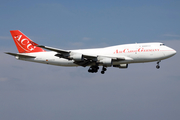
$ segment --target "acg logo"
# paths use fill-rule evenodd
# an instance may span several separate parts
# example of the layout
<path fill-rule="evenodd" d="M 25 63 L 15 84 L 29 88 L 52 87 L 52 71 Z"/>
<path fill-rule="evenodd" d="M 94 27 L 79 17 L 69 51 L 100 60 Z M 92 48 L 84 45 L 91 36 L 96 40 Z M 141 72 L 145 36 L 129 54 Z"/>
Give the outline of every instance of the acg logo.
<path fill-rule="evenodd" d="M 20 47 L 27 51 L 31 51 L 35 49 L 36 47 L 37 46 L 33 46 L 27 38 L 20 39 L 22 38 L 22 35 L 17 35 L 19 36 L 14 36 L 15 40 L 16 40 Z"/>

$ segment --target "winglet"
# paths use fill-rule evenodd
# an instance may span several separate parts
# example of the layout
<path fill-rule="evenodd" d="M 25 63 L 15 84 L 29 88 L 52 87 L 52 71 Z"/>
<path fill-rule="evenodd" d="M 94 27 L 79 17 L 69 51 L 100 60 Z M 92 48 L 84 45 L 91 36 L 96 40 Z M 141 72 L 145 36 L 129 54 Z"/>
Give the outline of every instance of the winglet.
<path fill-rule="evenodd" d="M 21 32 L 22 31 L 17 30 L 13 30 L 11 31 L 10 32 L 15 43 L 19 52 L 20 53 L 24 53 L 39 52 L 44 52 L 46 51 L 41 48 L 36 46 L 38 45 L 38 44 L 34 42 Z"/>

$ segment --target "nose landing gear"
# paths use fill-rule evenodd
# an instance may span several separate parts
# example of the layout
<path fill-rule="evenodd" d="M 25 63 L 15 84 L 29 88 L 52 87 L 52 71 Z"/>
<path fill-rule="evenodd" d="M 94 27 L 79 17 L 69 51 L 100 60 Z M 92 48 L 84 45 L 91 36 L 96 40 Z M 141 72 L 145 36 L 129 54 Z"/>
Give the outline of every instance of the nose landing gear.
<path fill-rule="evenodd" d="M 157 63 L 156 68 L 159 69 L 160 67 L 159 63 L 161 62 L 160 59 Z"/>

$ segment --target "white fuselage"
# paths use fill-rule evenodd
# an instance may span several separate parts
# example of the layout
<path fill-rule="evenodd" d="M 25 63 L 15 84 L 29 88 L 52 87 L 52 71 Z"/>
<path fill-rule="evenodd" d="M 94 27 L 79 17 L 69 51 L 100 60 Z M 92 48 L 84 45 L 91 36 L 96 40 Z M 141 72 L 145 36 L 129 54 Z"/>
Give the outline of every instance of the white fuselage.
<path fill-rule="evenodd" d="M 93 56 L 116 57 L 122 57 L 122 56 L 126 59 L 122 61 L 115 61 L 111 64 L 114 65 L 124 64 L 135 63 L 139 63 L 148 62 L 159 61 L 170 57 L 177 53 L 176 52 L 176 51 L 169 47 L 168 47 L 161 43 L 137 43 L 133 44 L 127 44 L 114 46 L 102 48 L 91 49 L 87 49 L 71 50 L 70 51 L 78 53 L 91 55 Z M 58 52 L 47 51 L 49 52 L 45 52 L 25 53 L 20 53 L 26 55 L 35 56 L 35 58 L 17 57 L 15 58 L 22 60 L 36 62 L 41 63 L 54 65 L 61 66 L 80 66 L 76 64 L 75 65 L 74 60 L 69 60 L 55 56 L 57 53 Z"/>

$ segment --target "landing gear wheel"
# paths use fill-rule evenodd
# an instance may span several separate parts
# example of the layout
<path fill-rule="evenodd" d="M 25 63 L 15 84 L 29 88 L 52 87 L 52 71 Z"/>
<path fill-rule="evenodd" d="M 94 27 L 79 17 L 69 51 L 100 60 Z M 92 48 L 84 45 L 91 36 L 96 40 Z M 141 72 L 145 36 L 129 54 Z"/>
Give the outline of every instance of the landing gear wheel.
<path fill-rule="evenodd" d="M 105 71 L 108 69 L 104 67 L 103 66 L 102 70 Z"/>
<path fill-rule="evenodd" d="M 155 67 L 158 69 L 161 67 L 158 65 Z"/>
<path fill-rule="evenodd" d="M 99 72 L 98 71 L 99 67 L 97 66 L 91 66 L 88 71 L 88 72 L 93 73 Z"/>
<path fill-rule="evenodd" d="M 107 69 L 107 68 L 103 66 L 101 73 L 102 74 L 104 74 Z"/>
<path fill-rule="evenodd" d="M 101 74 L 104 74 L 105 72 L 106 71 L 101 71 Z"/>

